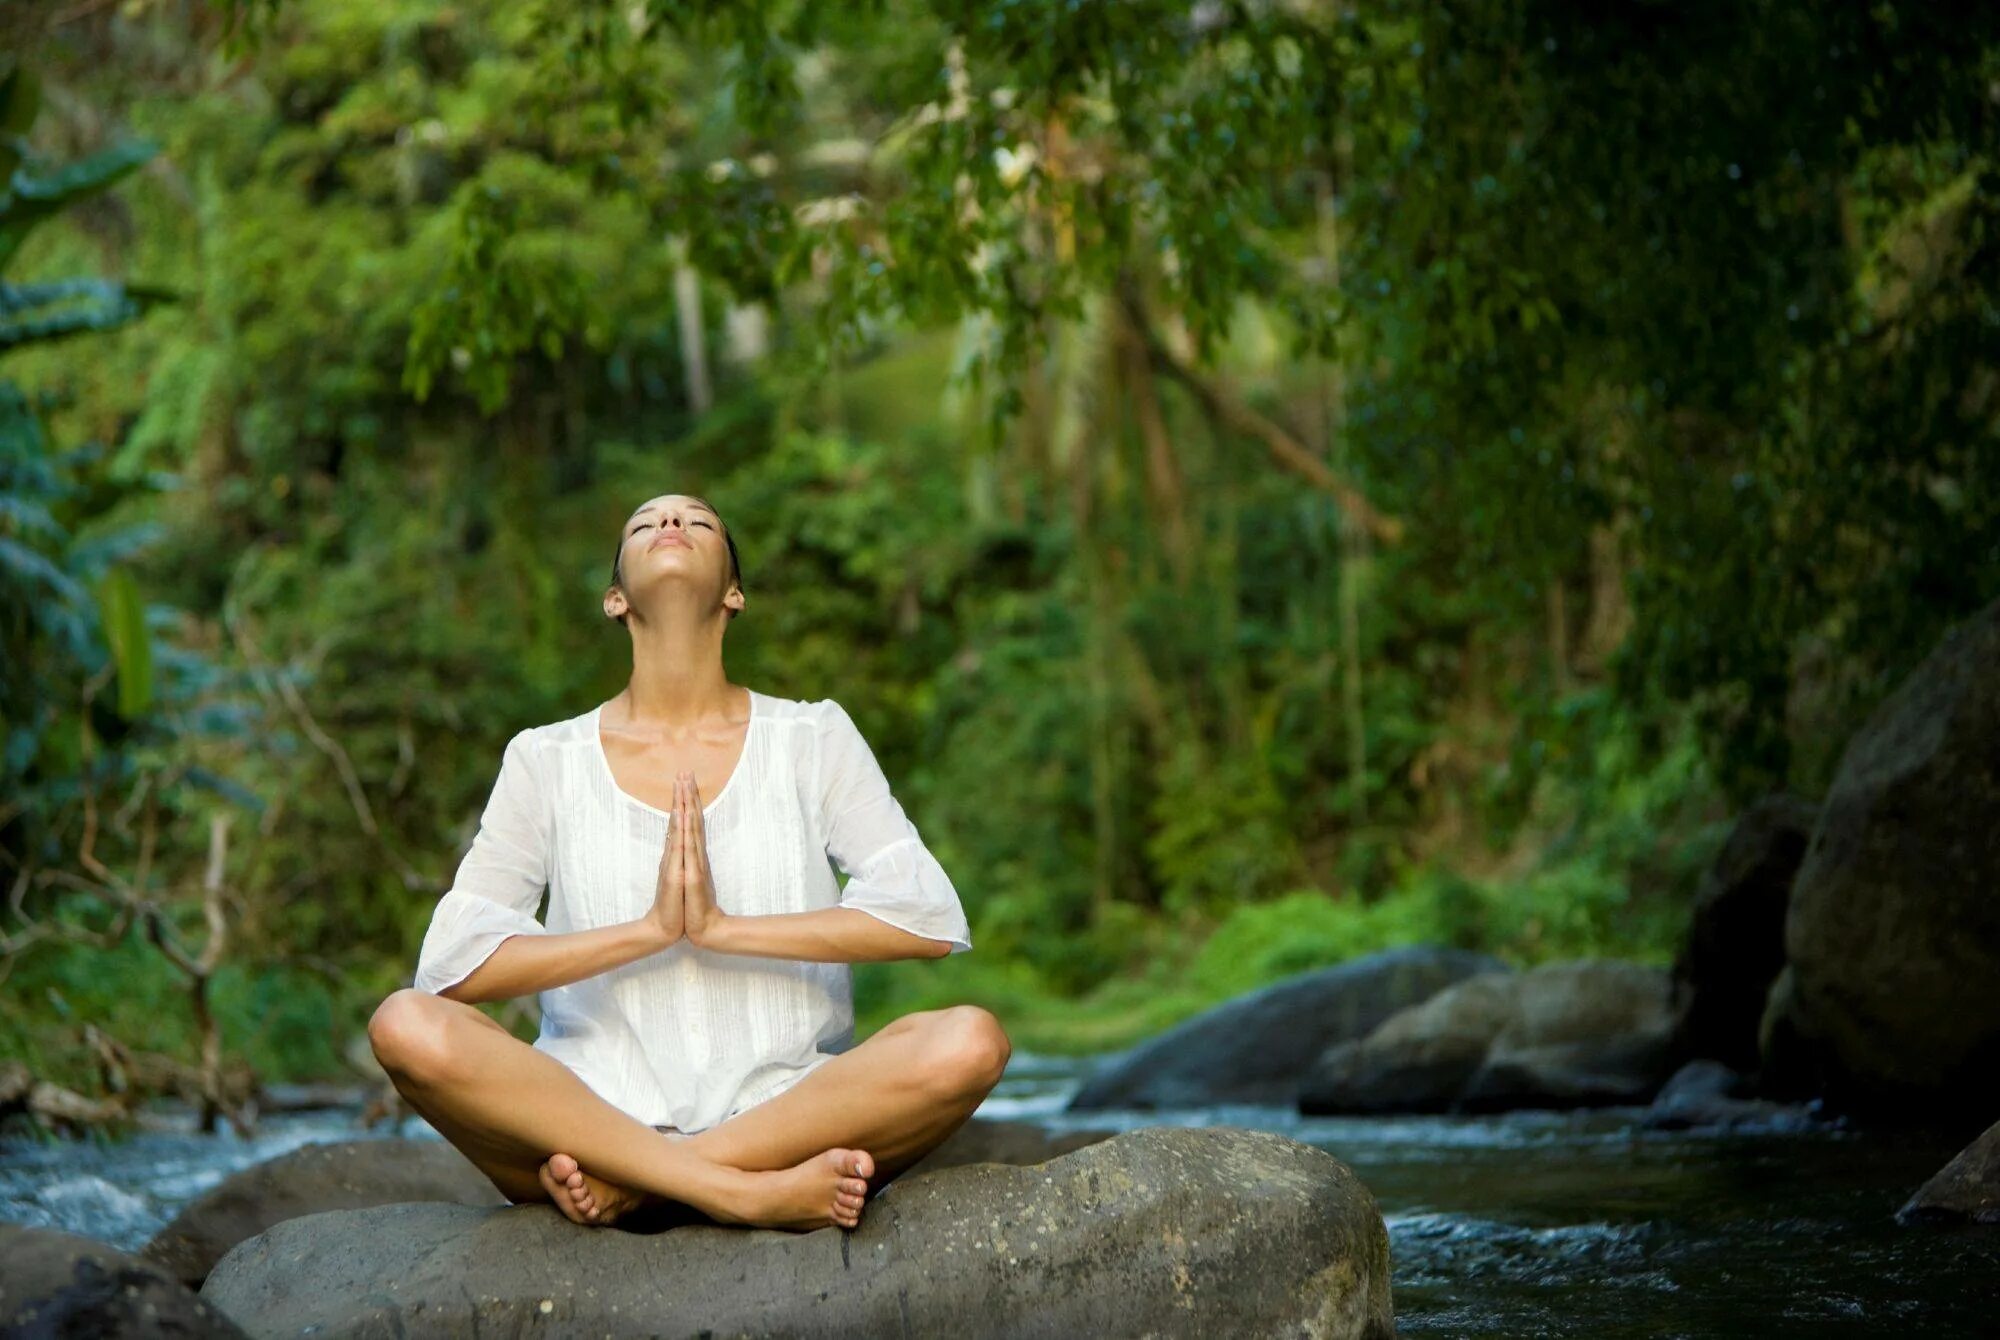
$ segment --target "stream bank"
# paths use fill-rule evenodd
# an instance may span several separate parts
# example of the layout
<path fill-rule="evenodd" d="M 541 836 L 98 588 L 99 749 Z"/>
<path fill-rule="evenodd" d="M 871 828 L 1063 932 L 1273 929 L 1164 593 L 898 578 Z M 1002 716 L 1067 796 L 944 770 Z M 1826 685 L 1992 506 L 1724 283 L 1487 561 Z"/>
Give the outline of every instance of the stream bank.
<path fill-rule="evenodd" d="M 978 1112 L 981 1117 L 1032 1120 L 1056 1129 L 1227 1124 L 1277 1132 L 1329 1151 L 1351 1166 L 1379 1202 L 1390 1231 L 1396 1325 L 1401 1335 L 1799 1337 L 1882 1331 L 1939 1336 L 1985 1334 L 2000 1237 L 1985 1229 L 1898 1226 L 1894 1211 L 1963 1144 L 1927 1134 L 1781 1128 L 1668 1131 L 1646 1128 L 1640 1107 L 1467 1116 L 1307 1117 L 1279 1105 L 1221 1104 L 1154 1111 L 1063 1111 L 1098 1059 L 1041 1057 L 1017 1051 L 1004 1080 Z M 130 1140 L 45 1143 L 12 1135 L 0 1141 L 0 1220 L 67 1229 L 135 1251 L 182 1207 L 234 1171 L 313 1142 L 365 1138 L 350 1107 L 266 1117 L 252 1138 L 201 1134 L 171 1129 L 174 1113 Z M 413 1121 L 400 1134 L 428 1133 Z"/>

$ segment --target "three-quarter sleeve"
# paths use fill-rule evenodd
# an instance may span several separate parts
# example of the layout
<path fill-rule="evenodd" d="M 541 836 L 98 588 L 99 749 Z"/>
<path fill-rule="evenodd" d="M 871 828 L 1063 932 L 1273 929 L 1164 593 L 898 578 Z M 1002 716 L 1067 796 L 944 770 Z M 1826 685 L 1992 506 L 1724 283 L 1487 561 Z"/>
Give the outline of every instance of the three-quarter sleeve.
<path fill-rule="evenodd" d="M 848 878 L 838 905 L 857 908 L 912 934 L 950 943 L 952 954 L 972 948 L 967 918 L 954 886 L 898 803 L 869 745 L 845 710 L 833 699 L 815 702 L 821 832 L 825 834 L 827 853 Z"/>
<path fill-rule="evenodd" d="M 439 900 L 422 943 L 413 985 L 435 995 L 464 979 L 510 935 L 548 933 L 535 915 L 548 882 L 553 831 L 552 800 L 540 774 L 538 751 L 529 731 L 524 730 L 507 742 L 497 778 L 482 815 L 478 831 L 459 866 L 452 886 Z"/>

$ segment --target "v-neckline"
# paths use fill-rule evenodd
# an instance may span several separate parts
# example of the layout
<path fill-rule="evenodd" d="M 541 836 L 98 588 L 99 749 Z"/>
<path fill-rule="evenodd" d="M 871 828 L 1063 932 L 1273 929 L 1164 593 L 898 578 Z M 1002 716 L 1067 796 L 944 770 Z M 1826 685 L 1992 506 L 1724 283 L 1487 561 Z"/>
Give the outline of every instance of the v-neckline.
<path fill-rule="evenodd" d="M 599 703 L 590 713 L 589 732 L 593 751 L 608 783 L 614 792 L 633 804 L 658 816 L 671 819 L 672 812 L 655 806 L 625 790 L 619 783 L 612 768 L 599 731 L 603 704 Z M 761 715 L 758 692 L 745 686 L 750 697 L 749 714 L 738 758 L 729 776 L 714 798 L 701 807 L 704 820 L 727 795 L 748 761 L 756 726 Z"/>

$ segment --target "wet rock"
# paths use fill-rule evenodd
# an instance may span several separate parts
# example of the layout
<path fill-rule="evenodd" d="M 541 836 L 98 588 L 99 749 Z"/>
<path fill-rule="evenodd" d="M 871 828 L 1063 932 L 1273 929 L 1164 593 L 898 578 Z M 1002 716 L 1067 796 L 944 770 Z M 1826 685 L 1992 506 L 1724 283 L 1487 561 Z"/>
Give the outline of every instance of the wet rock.
<path fill-rule="evenodd" d="M 225 1316 L 159 1267 L 93 1239 L 46 1228 L 0 1224 L 0 1335 L 24 1337 L 185 1337 L 189 1340 L 242 1340 L 243 1332 Z"/>
<path fill-rule="evenodd" d="M 1108 1060 L 1072 1097 L 1069 1110 L 1115 1108 L 1158 1109 L 1228 1102 L 1293 1104 L 1304 1072 L 1329 1045 L 1365 1036 L 1390 1016 L 1476 974 L 1505 970 L 1502 963 L 1488 955 L 1437 947 L 1412 947 L 1375 954 L 1336 966 L 1304 973 L 1221 1004 Z"/>
<path fill-rule="evenodd" d="M 1769 990 L 1784 964 L 1784 927 L 1790 892 L 1818 814 L 1818 806 L 1799 797 L 1780 792 L 1760 799 L 1740 816 L 1697 891 L 1688 940 L 1673 969 L 1677 1050 L 1683 1056 L 1716 1059 L 1737 1071 L 1755 1072 L 1759 1064 L 1758 1032 Z"/>
<path fill-rule="evenodd" d="M 1337 1044 L 1323 1054 L 1301 1087 L 1299 1110 L 1309 1114 L 1469 1111 L 1495 1111 L 1523 1107 L 1564 1108 L 1649 1101 L 1672 1071 L 1672 1019 L 1666 971 L 1612 960 L 1583 960 L 1542 965 L 1525 973 L 1476 976 L 1396 1015 L 1362 1040 Z"/>
<path fill-rule="evenodd" d="M 900 1175 L 905 1179 L 926 1172 L 974 1163 L 989 1162 L 1018 1166 L 1037 1164 L 1109 1138 L 1117 1132 L 1107 1129 L 1055 1131 L 1030 1121 L 985 1119 L 973 1117 L 923 1159 Z"/>
<path fill-rule="evenodd" d="M 1806 1107 L 1773 1102 L 1750 1096 L 1751 1077 L 1711 1059 L 1699 1059 L 1686 1064 L 1667 1081 L 1641 1123 L 1650 1128 L 1675 1130 L 1696 1128 L 1753 1129 L 1768 1131 L 1800 1131 L 1818 1128 L 1822 1122 Z"/>
<path fill-rule="evenodd" d="M 650 1234 L 577 1226 L 543 1203 L 483 1209 L 439 1204 L 385 1206 L 291 1219 L 240 1245 L 217 1265 L 201 1295 L 255 1335 L 334 1337 L 545 1333 L 619 1337 L 687 1334 L 821 1336 L 920 1335 L 1050 1337 L 1089 1335 L 1391 1337 L 1388 1236 L 1372 1196 L 1336 1157 L 1282 1136 L 1237 1128 L 1152 1127 L 1125 1133 L 1029 1168 L 980 1163 L 895 1180 L 871 1202 L 858 1229 L 792 1233 L 692 1223 Z"/>
<path fill-rule="evenodd" d="M 372 1086 L 358 1082 L 334 1081 L 330 1082 L 276 1083 L 260 1085 L 255 1095 L 255 1105 L 259 1113 L 319 1111 L 346 1109 L 359 1109 L 368 1102 L 373 1092 Z"/>
<path fill-rule="evenodd" d="M 1969 1222 L 2000 1225 L 2000 1123 L 1994 1124 L 1913 1195 L 1897 1216 L 1902 1223 L 1949 1222 Z"/>
<path fill-rule="evenodd" d="M 309 1145 L 235 1173 L 184 1208 L 142 1248 L 140 1256 L 163 1267 L 190 1287 L 199 1286 L 215 1263 L 234 1245 L 284 1220 L 323 1211 L 418 1201 L 443 1201 L 475 1206 L 507 1203 L 495 1185 L 455 1147 L 436 1139 L 366 1139 Z"/>
<path fill-rule="evenodd" d="M 1846 747 L 1794 885 L 1786 923 L 1787 967 L 1773 987 L 1763 1023 L 1761 1089 L 1776 1096 L 1825 1096 L 1831 1106 L 1873 1119 L 1935 1123 L 1988 1119 L 2000 1106 L 2000 1011 L 1993 1007 L 1993 987 L 2000 970 L 2000 771 L 2000 600 L 1955 628 L 1879 707 Z"/>

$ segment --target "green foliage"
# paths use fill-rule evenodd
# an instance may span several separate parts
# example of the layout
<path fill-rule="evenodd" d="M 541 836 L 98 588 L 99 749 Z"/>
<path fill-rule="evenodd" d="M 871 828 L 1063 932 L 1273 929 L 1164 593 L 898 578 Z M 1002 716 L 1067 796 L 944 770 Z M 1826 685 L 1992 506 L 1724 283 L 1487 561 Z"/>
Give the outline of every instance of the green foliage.
<path fill-rule="evenodd" d="M 1455 928 L 1439 915 L 1438 896 L 1429 888 L 1405 891 L 1372 902 L 1334 898 L 1316 890 L 1299 890 L 1267 902 L 1237 908 L 1204 942 L 1190 975 L 1206 997 L 1218 1001 L 1293 974 L 1339 963 L 1366 954 L 1404 945 L 1451 942 Z"/>
<path fill-rule="evenodd" d="M 1344 193 L 1342 278 L 1354 320 L 1350 346 L 1384 354 L 1348 395 L 1384 418 L 1358 442 L 1389 489 L 1422 482 L 1424 505 L 1461 522 L 1461 574 L 1489 609 L 1538 597 L 1545 583 L 1528 575 L 1574 569 L 1594 527 L 1614 528 L 1629 549 L 1633 632 L 1611 669 L 1625 699 L 1702 703 L 1710 761 L 1737 802 L 1780 783 L 1816 791 L 1832 763 L 1825 750 L 1959 616 L 2000 589 L 2000 551 L 1993 542 L 1992 405 L 1975 387 L 1991 372 L 1993 128 L 1989 96 L 2000 11 L 1952 12 L 1919 6 L 1699 5 L 1668 20 L 1647 6 L 1606 13 L 1532 0 L 1415 1 L 1369 8 L 1401 57 L 1355 73 L 1367 113 L 1347 118 L 1361 189 Z M 1786 717 L 1803 645 L 1858 681 L 1811 732 Z"/>
<path fill-rule="evenodd" d="M 0 308 L 0 578 L 6 597 L 6 780 L 54 825 L 90 767 L 270 802 L 276 815 L 232 871 L 246 963 L 328 963 L 350 983 L 259 1042 L 250 1019 L 286 1013 L 253 972 L 226 993 L 232 1039 L 277 1064 L 402 980 L 511 733 L 614 693 L 630 665 L 628 636 L 597 611 L 616 519 L 667 488 L 713 497 L 742 544 L 750 609 L 728 632 L 732 679 L 849 706 L 971 910 L 977 953 L 860 970 L 864 1029 L 903 1009 L 980 999 L 1030 1048 L 1115 1046 L 1269 978 L 1418 940 L 1483 946 L 1522 962 L 1589 952 L 1664 959 L 1730 810 L 1772 784 L 1818 792 L 1854 724 L 1951 620 L 2000 589 L 1992 353 L 1995 14 L 1758 4 L 1596 13 L 1538 0 L 1400 0 L 1343 9 L 898 3 L 858 6 L 236 1 L 225 62 L 201 21 L 150 14 L 143 39 L 66 23 L 47 70 L 92 118 L 20 121 L 27 83 L 7 85 L 8 169 L 81 202 L 19 241 Z M 41 1024 L 60 1014 L 35 974 L 83 974 L 83 961 L 37 947 L 14 969 Z M 187 297 L 104 339 L 9 341 L 117 324 L 167 288 Z M 172 999 L 117 1019 L 184 1045 Z M 199 828 L 182 823 L 161 852 L 181 872 L 199 866 Z M 76 687 L 117 676 L 120 711 L 78 709 Z M 242 704 L 211 657 L 260 685 L 271 714 Z M 142 140 L 162 146 L 146 173 L 118 167 Z M 74 1013 L 122 1007 L 67 985 Z"/>
<path fill-rule="evenodd" d="M 153 948 L 130 937 L 105 950 L 65 945 L 37 949 L 15 970 L 0 997 L 0 1059 L 21 1060 L 38 1076 L 88 1093 L 97 1087 L 97 1058 L 81 1043 L 81 1026 L 88 1022 L 143 1049 L 188 1060 L 197 1054 L 199 1041 L 187 1003 L 185 982 Z M 379 996 L 363 1001 L 371 980 L 336 980 L 286 964 L 246 962 L 223 965 L 213 982 L 211 1004 L 221 1024 L 225 1054 L 245 1061 L 267 1082 L 303 1081 L 346 1073 L 341 1057 L 344 1044 Z"/>
<path fill-rule="evenodd" d="M 1034 7 L 1007 3 L 821 6 L 774 3 L 584 3 L 530 8 L 531 45 L 541 53 L 528 108 L 549 128 L 550 164 L 656 209 L 664 232 L 687 239 L 693 259 L 743 300 L 765 301 L 802 280 L 820 290 L 803 353 L 818 366 L 873 346 L 885 321 L 936 324 L 972 315 L 991 323 L 993 342 L 966 371 L 1001 375 L 998 408 L 1016 407 L 1011 379 L 1045 344 L 1052 320 L 1078 315 L 1085 293 L 1150 256 L 1203 357 L 1216 351 L 1243 295 L 1259 294 L 1300 315 L 1297 351 L 1330 349 L 1323 294 L 1284 259 L 1282 238 L 1314 208 L 1284 177 L 1323 152 L 1333 100 L 1323 73 L 1357 54 L 1332 22 L 1279 9 L 1240 9 L 1205 19 L 1180 4 Z M 858 201 L 811 158 L 812 137 L 830 113 L 867 142 L 868 200 Z M 533 346 L 540 329 L 562 330 L 561 310 L 533 307 L 465 315 L 466 348 L 490 318 L 495 349 Z M 809 50 L 823 41 L 873 76 L 884 100 L 850 107 Z M 481 241 L 481 218 L 461 219 L 468 267 L 504 267 Z M 693 143 L 668 150 L 663 181 L 649 170 L 653 135 L 664 128 Z M 553 132 L 581 122 L 592 132 L 572 139 Z M 456 287 L 481 290 L 467 272 Z"/>
<path fill-rule="evenodd" d="M 113 778 L 134 767 L 144 744 L 145 712 L 157 691 L 144 603 L 126 559 L 143 546 L 153 530 L 145 525 L 103 526 L 100 518 L 125 498 L 156 489 L 158 480 L 130 490 L 99 489 L 90 474 L 101 447 L 51 453 L 40 410 L 14 381 L 0 380 L 0 595 L 11 615 L 0 626 L 0 730 L 0 775 L 10 795 L 0 819 L 6 846 L 35 864 L 45 857 L 81 779 L 80 713 L 89 712 L 88 686 L 109 658 L 119 679 L 117 741 L 136 725 L 141 734 L 96 764 Z M 5 266 L 34 229 L 114 183 L 154 152 L 146 144 L 109 151 L 60 167 L 42 166 L 25 138 L 41 105 L 37 80 L 14 66 L 0 76 L 0 166 L 8 178 L 0 196 L 0 266 Z M 0 281 L 0 350 L 53 342 L 67 335 L 119 325 L 136 315 L 140 305 L 120 283 L 84 279 L 24 284 Z"/>
<path fill-rule="evenodd" d="M 0 381 L 0 637 L 0 849 L 10 893 L 0 937 L 4 965 L 54 1017 L 24 1010 L 6 1046 L 65 1075 L 81 1069 L 75 1025 L 115 1017 L 135 1035 L 154 1038 L 166 1017 L 189 1018 L 165 998 L 166 961 L 138 941 L 135 930 L 172 926 L 173 909 L 156 904 L 149 881 L 181 873 L 171 856 L 155 865 L 159 811 L 173 815 L 204 791 L 259 802 L 186 756 L 209 730 L 188 717 L 207 688 L 211 666 L 180 647 L 155 658 L 156 624 L 170 622 L 177 612 L 147 603 L 136 561 L 160 528 L 119 514 L 174 486 L 171 477 L 111 478 L 98 468 L 106 450 L 98 442 L 59 452 L 49 442 L 41 409 L 12 379 Z M 39 102 L 33 78 L 13 67 L 0 79 L 0 163 L 9 180 L 0 196 L 0 267 L 7 264 L 32 232 L 118 181 L 154 152 L 145 145 L 104 151 L 56 169 L 43 166 L 25 142 Z M 0 352 L 41 346 L 131 321 L 157 292 L 104 279 L 0 285 Z M 97 690 L 113 675 L 118 685 L 113 711 L 102 710 Z M 52 1021 L 63 1041 L 48 1042 Z M 46 1043 L 63 1054 L 41 1056 Z"/>
<path fill-rule="evenodd" d="M 1185 748 L 1171 753 L 1162 770 L 1146 844 L 1146 855 L 1161 884 L 1161 904 L 1168 912 L 1210 914 L 1237 905 L 1247 894 L 1276 887 L 1295 872 L 1298 860 L 1283 797 L 1262 754 L 1244 752 L 1209 763 Z"/>
<path fill-rule="evenodd" d="M 138 717 L 152 703 L 154 684 L 150 637 L 146 625 L 142 599 L 130 571 L 115 569 L 106 575 L 99 588 L 99 615 L 105 638 L 117 669 L 119 714 L 129 720 Z"/>
<path fill-rule="evenodd" d="M 518 208 L 489 185 L 472 184 L 463 191 L 456 216 L 458 230 L 450 262 L 437 291 L 414 311 L 403 383 L 420 402 L 428 397 L 436 372 L 448 361 L 461 368 L 482 409 L 491 414 L 505 402 L 512 364 L 523 351 L 538 350 L 552 362 L 561 359 L 565 340 L 582 321 L 583 294 L 577 277 L 558 256 L 536 257 L 509 243 L 518 232 Z"/>
<path fill-rule="evenodd" d="M 137 139 L 59 166 L 42 163 L 29 146 L 28 133 L 40 109 L 40 85 L 32 72 L 12 63 L 0 76 L 0 270 L 5 270 L 31 232 L 63 211 L 106 190 L 156 154 L 158 146 Z M 45 344 L 69 335 L 113 329 L 137 317 L 147 306 L 170 297 L 164 290 L 98 278 L 76 278 L 27 284 L 0 282 L 0 355 L 22 345 Z"/>

